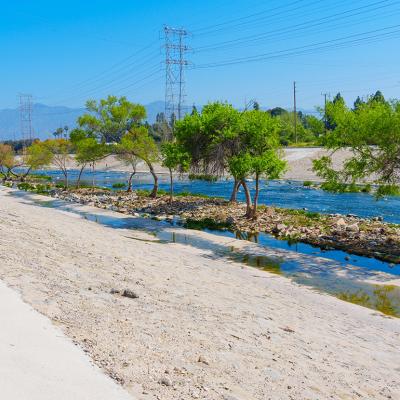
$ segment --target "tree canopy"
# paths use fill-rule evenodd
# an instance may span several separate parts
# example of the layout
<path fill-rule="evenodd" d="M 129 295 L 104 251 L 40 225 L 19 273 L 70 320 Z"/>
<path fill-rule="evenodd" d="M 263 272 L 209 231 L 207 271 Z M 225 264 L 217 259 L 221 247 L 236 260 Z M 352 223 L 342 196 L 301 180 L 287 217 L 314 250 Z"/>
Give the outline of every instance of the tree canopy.
<path fill-rule="evenodd" d="M 126 97 L 109 96 L 99 101 L 89 100 L 86 104 L 87 113 L 78 118 L 78 123 L 81 128 L 93 134 L 101 141 L 106 143 L 119 142 L 124 134 L 128 132 L 133 128 L 139 126 L 146 117 L 146 111 L 144 106 L 128 101 Z"/>
<path fill-rule="evenodd" d="M 382 101 L 378 99 L 358 104 L 356 109 L 349 109 L 343 102 L 337 103 L 329 103 L 327 107 L 327 113 L 337 126 L 334 130 L 329 132 L 326 138 L 326 146 L 333 151 L 343 148 L 349 148 L 353 154 L 345 163 L 341 170 L 334 173 L 330 160 L 326 158 L 314 162 L 314 167 L 318 174 L 328 179 L 335 179 L 342 182 L 354 182 L 369 176 L 375 177 L 375 181 L 380 184 L 393 184 L 399 181 L 400 175 L 400 103 Z"/>

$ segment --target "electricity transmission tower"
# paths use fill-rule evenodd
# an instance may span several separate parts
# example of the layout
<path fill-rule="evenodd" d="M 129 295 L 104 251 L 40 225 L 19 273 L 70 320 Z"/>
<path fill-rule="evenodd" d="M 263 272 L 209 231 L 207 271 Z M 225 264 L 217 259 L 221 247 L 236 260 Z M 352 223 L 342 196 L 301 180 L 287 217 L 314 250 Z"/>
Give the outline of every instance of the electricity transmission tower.
<path fill-rule="evenodd" d="M 168 122 L 175 119 L 181 119 L 184 110 L 185 88 L 184 70 L 188 63 L 185 57 L 189 49 L 185 43 L 188 33 L 184 28 L 172 28 L 165 25 L 164 30 L 165 41 L 166 69 L 165 96 L 165 117 Z"/>
<path fill-rule="evenodd" d="M 32 95 L 26 94 L 19 94 L 19 101 L 20 123 L 20 127 L 22 139 L 25 146 L 32 141 L 33 137 L 32 120 Z"/>

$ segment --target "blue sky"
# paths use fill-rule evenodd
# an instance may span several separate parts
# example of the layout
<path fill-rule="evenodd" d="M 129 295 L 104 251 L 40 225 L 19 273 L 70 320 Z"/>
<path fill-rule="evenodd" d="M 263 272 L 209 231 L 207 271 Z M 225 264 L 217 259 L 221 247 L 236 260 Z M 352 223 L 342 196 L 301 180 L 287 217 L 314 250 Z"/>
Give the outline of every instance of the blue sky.
<path fill-rule="evenodd" d="M 349 102 L 359 95 L 366 95 L 380 88 L 388 98 L 400 97 L 400 75 L 398 67 L 400 63 L 400 2 L 389 0 L 334 0 L 272 1 L 204 0 L 200 2 L 176 1 L 172 2 L 123 0 L 59 1 L 42 0 L 13 2 L 0 0 L 1 7 L 0 22 L 1 77 L 0 108 L 13 108 L 17 106 L 17 93 L 32 93 L 35 102 L 52 105 L 83 106 L 87 98 L 101 98 L 108 94 L 125 95 L 133 101 L 145 103 L 164 99 L 164 68 L 161 30 L 164 24 L 174 27 L 183 27 L 193 34 L 186 39 L 192 50 L 187 56 L 192 65 L 186 73 L 187 104 L 202 104 L 214 100 L 226 100 L 241 107 L 246 100 L 255 99 L 264 107 L 279 106 L 292 107 L 292 82 L 297 80 L 299 108 L 311 109 L 322 103 L 321 92 L 341 92 Z M 249 63 L 254 57 L 259 60 Z"/>

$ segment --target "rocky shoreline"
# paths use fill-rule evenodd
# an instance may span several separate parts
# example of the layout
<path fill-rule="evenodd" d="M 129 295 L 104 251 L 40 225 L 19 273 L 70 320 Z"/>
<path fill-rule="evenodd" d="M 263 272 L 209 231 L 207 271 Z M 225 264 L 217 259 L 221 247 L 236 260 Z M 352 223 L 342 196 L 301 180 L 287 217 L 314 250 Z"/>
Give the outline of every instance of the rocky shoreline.
<path fill-rule="evenodd" d="M 326 214 L 315 213 L 304 210 L 298 210 L 261 206 L 256 220 L 249 220 L 244 217 L 245 209 L 245 204 L 239 203 L 230 203 L 222 199 L 196 196 L 177 196 L 171 204 L 167 195 L 158 196 L 155 200 L 140 193 L 115 192 L 99 189 L 79 189 L 71 190 L 55 189 L 48 192 L 52 197 L 132 215 L 140 213 L 145 216 L 159 220 L 172 220 L 177 217 L 183 225 L 195 228 L 222 228 L 249 234 L 256 234 L 260 232 L 271 234 L 278 238 L 306 243 L 328 249 L 340 249 L 352 254 L 371 257 L 391 263 L 396 264 L 400 263 L 400 225 L 390 224 L 382 222 L 380 218 L 366 219 L 352 215 Z"/>

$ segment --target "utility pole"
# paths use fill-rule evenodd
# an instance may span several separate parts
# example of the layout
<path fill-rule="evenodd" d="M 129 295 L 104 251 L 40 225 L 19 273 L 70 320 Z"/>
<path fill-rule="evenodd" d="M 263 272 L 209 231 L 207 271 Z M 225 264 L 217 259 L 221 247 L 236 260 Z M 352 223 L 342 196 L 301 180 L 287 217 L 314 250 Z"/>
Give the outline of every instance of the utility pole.
<path fill-rule="evenodd" d="M 32 95 L 28 94 L 19 94 L 19 104 L 20 120 L 20 124 L 21 134 L 23 142 L 23 147 L 26 147 L 29 142 L 30 144 L 33 138 L 32 119 L 32 108 L 33 110 L 32 101 Z"/>
<path fill-rule="evenodd" d="M 295 135 L 295 139 L 296 145 L 298 141 L 297 134 L 297 116 L 296 99 L 296 83 L 294 80 L 293 85 L 294 103 L 294 125 Z"/>
<path fill-rule="evenodd" d="M 323 93 L 320 95 L 324 96 L 324 120 L 325 136 L 327 132 L 327 116 L 326 112 L 327 100 L 327 96 L 330 94 L 328 93 Z"/>
<path fill-rule="evenodd" d="M 165 116 L 167 121 L 174 120 L 176 117 L 179 121 L 183 115 L 185 92 L 185 87 L 184 68 L 190 63 L 184 58 L 189 49 L 184 42 L 185 38 L 188 36 L 188 32 L 182 28 L 173 28 L 166 26 L 164 27 L 165 47 L 166 80 L 165 85 Z"/>

